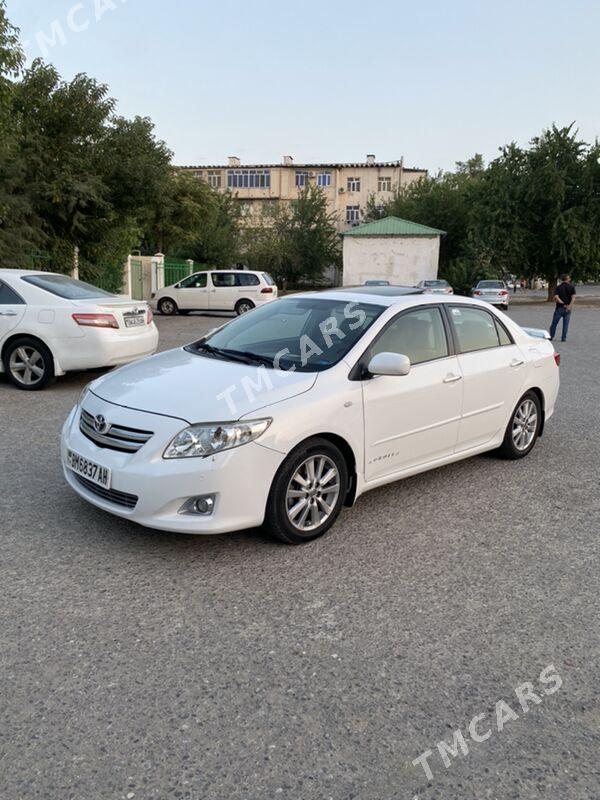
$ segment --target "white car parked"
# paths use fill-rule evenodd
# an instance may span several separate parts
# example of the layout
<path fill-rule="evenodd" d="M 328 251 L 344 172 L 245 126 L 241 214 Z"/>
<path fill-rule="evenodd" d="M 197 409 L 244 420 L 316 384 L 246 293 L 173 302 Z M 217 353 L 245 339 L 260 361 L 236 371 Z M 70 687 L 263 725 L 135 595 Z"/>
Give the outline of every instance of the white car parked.
<path fill-rule="evenodd" d="M 155 352 L 158 344 L 158 332 L 152 318 L 152 312 L 146 303 L 134 301 L 111 294 L 91 285 L 60 274 L 11 269 L 0 269 L 0 369 L 16 387 L 26 390 L 43 389 L 52 378 L 70 371 L 121 365 Z"/>
<path fill-rule="evenodd" d="M 278 291 L 276 284 L 268 273 L 243 270 L 214 270 L 194 273 L 175 284 L 158 290 L 153 297 L 153 302 L 161 314 L 168 315 L 193 311 L 234 311 L 239 315 L 277 299 Z"/>
<path fill-rule="evenodd" d="M 228 323 L 193 344 L 159 354 L 91 382 L 65 422 L 62 435 L 62 460 L 67 483 L 87 501 L 109 512 L 153 528 L 199 534 L 221 533 L 266 524 L 276 536 L 288 543 L 303 543 L 324 533 L 343 510 L 369 489 L 495 448 L 506 458 L 517 459 L 529 454 L 554 411 L 559 385 L 558 357 L 545 332 L 525 330 L 486 303 L 470 299 L 428 295 L 394 287 L 363 287 L 289 296 Z"/>

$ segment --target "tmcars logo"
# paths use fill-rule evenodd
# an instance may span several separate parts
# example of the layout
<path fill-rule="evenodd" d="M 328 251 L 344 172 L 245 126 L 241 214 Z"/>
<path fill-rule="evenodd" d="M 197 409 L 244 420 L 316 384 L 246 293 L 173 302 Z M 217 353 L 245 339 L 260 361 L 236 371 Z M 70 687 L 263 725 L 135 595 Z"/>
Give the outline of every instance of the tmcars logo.
<path fill-rule="evenodd" d="M 480 713 L 474 716 L 467 725 L 464 732 L 459 728 L 453 732 L 452 741 L 442 740 L 436 743 L 435 750 L 445 768 L 450 768 L 453 758 L 469 755 L 469 746 L 468 739 L 475 743 L 481 743 L 489 739 L 494 733 L 503 731 L 506 724 L 518 719 L 519 715 L 509 703 L 500 699 L 495 705 L 493 714 Z M 544 696 L 555 694 L 564 683 L 552 664 L 541 671 L 538 680 L 539 686 L 536 691 L 532 682 L 526 681 L 515 688 L 515 695 L 521 714 L 527 714 L 533 705 L 542 704 Z M 434 756 L 434 748 L 427 749 L 411 762 L 413 766 L 422 768 L 427 780 L 433 780 L 433 765 L 429 762 Z"/>

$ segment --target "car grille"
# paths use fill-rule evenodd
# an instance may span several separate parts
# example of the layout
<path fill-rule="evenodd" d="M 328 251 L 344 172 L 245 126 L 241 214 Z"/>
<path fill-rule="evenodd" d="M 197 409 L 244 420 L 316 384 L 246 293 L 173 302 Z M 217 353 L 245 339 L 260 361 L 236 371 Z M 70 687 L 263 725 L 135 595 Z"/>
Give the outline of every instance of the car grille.
<path fill-rule="evenodd" d="M 110 502 L 127 508 L 133 510 L 136 506 L 139 498 L 135 495 L 112 489 L 107 489 L 98 485 L 75 473 L 73 473 L 74 478 L 87 490 L 99 497 Z"/>
<path fill-rule="evenodd" d="M 111 425 L 104 433 L 99 433 L 94 426 L 94 416 L 82 408 L 79 425 L 81 433 L 100 447 L 123 452 L 132 453 L 136 452 L 153 436 L 153 432 L 116 425 Z"/>

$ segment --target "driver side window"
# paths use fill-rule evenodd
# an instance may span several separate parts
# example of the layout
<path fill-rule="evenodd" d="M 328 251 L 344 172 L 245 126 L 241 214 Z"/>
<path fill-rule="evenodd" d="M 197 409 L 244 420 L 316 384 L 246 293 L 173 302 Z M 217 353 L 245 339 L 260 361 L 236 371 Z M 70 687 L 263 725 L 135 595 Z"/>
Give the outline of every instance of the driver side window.
<path fill-rule="evenodd" d="M 381 352 L 388 352 L 407 355 L 413 365 L 445 357 L 449 355 L 448 343 L 441 313 L 438 308 L 422 308 L 404 313 L 397 317 L 384 331 L 371 348 L 368 359 Z"/>
<path fill-rule="evenodd" d="M 195 274 L 197 275 L 192 275 L 186 278 L 179 283 L 179 288 L 205 288 L 207 285 L 207 278 L 206 274 Z"/>

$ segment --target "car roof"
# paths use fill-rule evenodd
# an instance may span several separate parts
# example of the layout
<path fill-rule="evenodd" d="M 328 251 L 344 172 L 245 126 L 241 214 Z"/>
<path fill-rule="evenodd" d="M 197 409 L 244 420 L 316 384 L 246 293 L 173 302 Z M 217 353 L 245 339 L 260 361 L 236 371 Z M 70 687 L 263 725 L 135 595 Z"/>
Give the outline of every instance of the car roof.
<path fill-rule="evenodd" d="M 359 286 L 355 287 L 343 287 L 321 291 L 305 292 L 283 296 L 283 300 L 290 297 L 296 297 L 300 295 L 317 299 L 332 299 L 348 302 L 376 304 L 387 307 L 395 306 L 399 307 L 426 304 L 437 304 L 444 303 L 475 306 L 488 309 L 490 305 L 480 300 L 467 297 L 452 295 L 434 295 L 412 287 L 378 287 Z"/>

